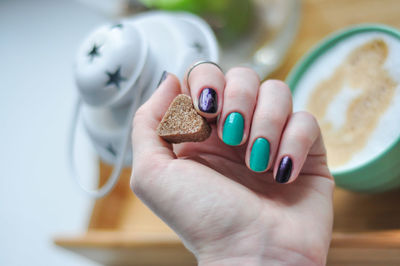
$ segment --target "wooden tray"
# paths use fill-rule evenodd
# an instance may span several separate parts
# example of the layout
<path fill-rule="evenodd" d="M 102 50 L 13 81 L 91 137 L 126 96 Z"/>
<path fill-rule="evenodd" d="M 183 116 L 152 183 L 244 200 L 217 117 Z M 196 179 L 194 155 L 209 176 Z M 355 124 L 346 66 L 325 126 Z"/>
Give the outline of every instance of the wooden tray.
<path fill-rule="evenodd" d="M 56 237 L 54 242 L 58 245 L 68 249 L 106 265 L 135 265 L 139 266 L 152 265 L 196 265 L 196 261 L 193 255 L 187 251 L 176 234 L 162 221 L 156 216 L 137 198 L 134 195 L 130 188 L 130 169 L 124 169 L 119 181 L 113 191 L 107 196 L 96 201 L 92 213 L 89 225 L 88 230 L 85 234 L 76 236 L 64 236 Z M 105 179 L 111 172 L 112 168 L 106 164 L 100 163 L 100 184 L 104 183 Z"/>
<path fill-rule="evenodd" d="M 107 265 L 196 265 L 195 259 L 191 253 L 184 248 L 176 234 L 135 197 L 129 187 L 130 169 L 125 169 L 119 182 L 111 194 L 96 201 L 92 214 L 88 230 L 84 235 L 72 236 L 60 236 L 55 239 L 55 244 Z M 356 194 L 336 188 L 334 202 L 335 218 L 333 238 L 328 260 L 328 265 L 400 265 L 400 190 L 377 195 Z M 101 163 L 100 172 L 102 177 L 101 184 L 110 173 L 112 168 Z"/>

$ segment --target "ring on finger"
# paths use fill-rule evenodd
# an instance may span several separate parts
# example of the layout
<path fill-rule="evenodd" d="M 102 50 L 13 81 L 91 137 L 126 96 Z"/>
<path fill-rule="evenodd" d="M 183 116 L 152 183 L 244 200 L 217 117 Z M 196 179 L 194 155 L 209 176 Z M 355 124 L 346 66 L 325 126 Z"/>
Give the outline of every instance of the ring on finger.
<path fill-rule="evenodd" d="M 221 67 L 216 63 L 212 61 L 208 61 L 204 60 L 205 61 L 199 61 L 195 63 L 190 67 L 188 73 L 187 71 L 186 80 L 186 85 L 189 92 L 190 93 L 189 79 L 190 75 L 193 70 L 194 69 L 198 66 L 202 64 L 211 64 L 215 66 L 223 73 L 223 71 Z"/>

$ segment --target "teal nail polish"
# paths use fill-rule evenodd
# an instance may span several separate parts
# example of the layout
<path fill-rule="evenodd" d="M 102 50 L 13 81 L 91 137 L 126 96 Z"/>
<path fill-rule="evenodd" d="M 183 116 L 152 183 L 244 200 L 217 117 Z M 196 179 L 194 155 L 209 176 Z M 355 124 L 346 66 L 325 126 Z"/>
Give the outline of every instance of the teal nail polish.
<path fill-rule="evenodd" d="M 242 115 L 240 113 L 236 112 L 231 112 L 227 117 L 224 124 L 223 131 L 223 142 L 229 145 L 235 146 L 240 144 L 242 140 L 243 136 L 244 128 L 244 119 Z"/>
<path fill-rule="evenodd" d="M 261 172 L 265 170 L 267 167 L 269 162 L 270 152 L 270 145 L 269 141 L 263 138 L 257 138 L 253 144 L 250 155 L 250 167 L 253 171 L 257 172 Z"/>

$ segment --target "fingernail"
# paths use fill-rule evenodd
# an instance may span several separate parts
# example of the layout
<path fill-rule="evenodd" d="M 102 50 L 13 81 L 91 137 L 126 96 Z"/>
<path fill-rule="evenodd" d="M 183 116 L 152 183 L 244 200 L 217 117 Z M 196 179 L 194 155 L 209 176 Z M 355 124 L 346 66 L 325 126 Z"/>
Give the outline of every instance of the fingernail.
<path fill-rule="evenodd" d="M 238 145 L 241 143 L 243 136 L 244 125 L 244 121 L 243 117 L 240 113 L 236 112 L 231 112 L 227 117 L 224 124 L 223 131 L 223 142 L 229 145 L 233 146 Z"/>
<path fill-rule="evenodd" d="M 161 84 L 167 77 L 168 76 L 168 72 L 167 71 L 163 71 L 162 75 L 158 83 L 157 88 L 158 88 Z"/>
<path fill-rule="evenodd" d="M 199 97 L 199 101 L 198 106 L 200 111 L 207 113 L 216 113 L 218 108 L 218 101 L 217 94 L 215 90 L 211 88 L 204 88 L 201 92 L 200 96 Z"/>
<path fill-rule="evenodd" d="M 264 171 L 267 167 L 269 162 L 270 152 L 270 145 L 269 141 L 264 138 L 257 138 L 253 144 L 251 151 L 250 158 L 250 169 L 256 172 L 260 172 Z"/>
<path fill-rule="evenodd" d="M 290 178 L 291 173 L 292 169 L 292 161 L 290 157 L 289 156 L 285 156 L 281 159 L 275 180 L 279 183 L 287 183 Z"/>

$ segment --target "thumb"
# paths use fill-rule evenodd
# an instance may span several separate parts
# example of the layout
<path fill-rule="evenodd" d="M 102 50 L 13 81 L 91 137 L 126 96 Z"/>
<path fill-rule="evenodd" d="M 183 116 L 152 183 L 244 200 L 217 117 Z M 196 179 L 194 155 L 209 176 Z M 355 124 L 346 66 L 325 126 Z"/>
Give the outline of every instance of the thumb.
<path fill-rule="evenodd" d="M 176 158 L 172 150 L 172 144 L 168 143 L 160 138 L 157 134 L 156 129 L 161 120 L 173 99 L 181 92 L 180 85 L 178 78 L 172 74 L 168 74 L 164 81 L 160 84 L 158 88 L 148 101 L 143 104 L 136 112 L 133 122 L 132 140 L 133 150 L 133 168 L 137 171 L 137 165 L 147 165 L 146 169 L 152 169 L 152 164 L 157 167 L 163 162 Z"/>

